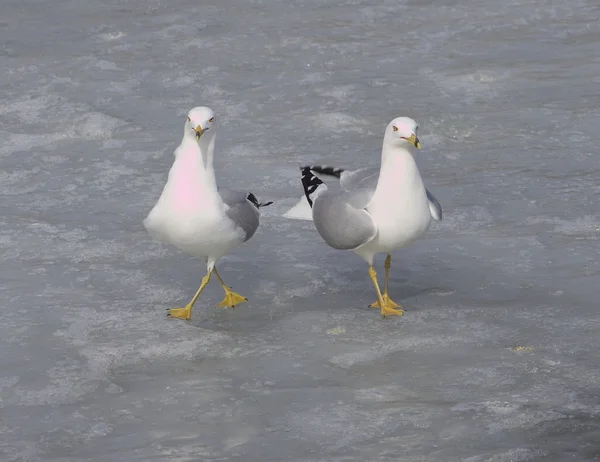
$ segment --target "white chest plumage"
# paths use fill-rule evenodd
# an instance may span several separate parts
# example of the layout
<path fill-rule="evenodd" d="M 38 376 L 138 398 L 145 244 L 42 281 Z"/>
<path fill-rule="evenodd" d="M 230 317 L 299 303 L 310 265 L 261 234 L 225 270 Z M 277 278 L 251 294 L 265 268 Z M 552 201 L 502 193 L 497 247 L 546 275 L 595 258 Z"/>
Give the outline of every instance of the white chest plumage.
<path fill-rule="evenodd" d="M 382 157 L 382 167 L 377 188 L 367 208 L 378 228 L 378 233 L 373 243 L 380 251 L 390 252 L 395 249 L 408 245 L 423 235 L 429 227 L 431 222 L 431 216 L 424 186 L 416 164 L 411 154 L 406 149 L 392 155 Z"/>
<path fill-rule="evenodd" d="M 212 181 L 205 168 L 200 150 L 194 145 L 182 145 L 177 153 L 174 163 L 169 173 L 168 180 L 158 201 L 144 222 L 145 226 L 150 234 L 157 239 L 171 244 L 193 255 L 206 258 L 213 252 L 223 253 L 240 241 L 239 233 L 225 216 L 225 206 L 221 200 Z"/>

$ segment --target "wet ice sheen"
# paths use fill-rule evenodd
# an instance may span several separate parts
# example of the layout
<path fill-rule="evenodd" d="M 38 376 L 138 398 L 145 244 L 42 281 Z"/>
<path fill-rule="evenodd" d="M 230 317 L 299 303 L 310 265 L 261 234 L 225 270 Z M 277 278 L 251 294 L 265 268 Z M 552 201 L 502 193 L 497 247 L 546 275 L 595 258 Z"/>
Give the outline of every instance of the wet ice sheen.
<path fill-rule="evenodd" d="M 225 460 L 240 461 L 466 461 L 471 462 L 595 460 L 600 450 L 597 339 L 600 321 L 597 309 L 600 224 L 597 213 L 598 73 L 599 8 L 592 0 L 565 2 L 327 2 L 221 2 L 217 4 L 140 2 L 27 2 L 3 1 L 0 23 L 0 91 L 0 208 L 0 277 L 5 316 L 0 326 L 0 460 L 5 461 Z M 419 169 L 428 186 L 444 205 L 445 220 L 434 224 L 424 239 L 395 254 L 390 293 L 411 308 L 403 318 L 380 320 L 367 306 L 374 296 L 359 261 L 351 255 L 330 250 L 318 237 L 312 224 L 279 219 L 301 193 L 297 167 L 307 163 L 363 167 L 377 162 L 384 124 L 398 115 L 411 115 L 420 125 Z M 160 193 L 180 131 L 187 109 L 205 103 L 219 112 L 222 135 L 216 169 L 239 187 L 276 200 L 264 213 L 256 236 L 227 257 L 227 281 L 250 300 L 229 313 L 213 309 L 222 296 L 220 287 L 209 287 L 190 324 L 166 322 L 163 308 L 186 298 L 199 282 L 203 270 L 197 260 L 149 240 L 140 222 Z"/>

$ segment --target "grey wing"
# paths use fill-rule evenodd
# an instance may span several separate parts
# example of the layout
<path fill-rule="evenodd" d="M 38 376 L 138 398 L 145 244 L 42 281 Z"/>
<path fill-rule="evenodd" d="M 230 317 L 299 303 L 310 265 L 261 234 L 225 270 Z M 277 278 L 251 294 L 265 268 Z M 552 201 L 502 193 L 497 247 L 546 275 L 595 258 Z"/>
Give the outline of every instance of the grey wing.
<path fill-rule="evenodd" d="M 349 199 L 355 207 L 363 208 L 367 206 L 374 194 L 378 183 L 380 171 L 380 167 L 370 167 L 352 171 L 344 171 L 340 177 L 340 184 L 343 189 L 349 193 L 350 197 Z"/>
<path fill-rule="evenodd" d="M 230 189 L 219 188 L 218 192 L 223 202 L 227 207 L 226 214 L 229 219 L 232 220 L 236 227 L 241 229 L 244 233 L 244 242 L 250 239 L 255 233 L 259 225 L 259 211 L 257 206 L 248 199 L 249 193 Z"/>
<path fill-rule="evenodd" d="M 344 170 L 340 177 L 340 183 L 343 189 L 347 191 L 351 191 L 355 189 L 370 189 L 375 190 L 379 179 L 380 167 L 368 167 L 352 171 Z"/>
<path fill-rule="evenodd" d="M 363 208 L 365 204 L 365 193 L 350 194 L 342 192 L 331 192 L 327 191 L 319 195 L 313 206 L 313 220 L 318 232 L 328 245 L 336 249 L 350 250 L 361 246 L 372 240 L 377 235 L 377 227 L 369 213 Z M 372 195 L 368 195 L 368 201 Z"/>
<path fill-rule="evenodd" d="M 429 205 L 430 212 L 434 220 L 438 221 L 442 220 L 442 209 L 441 205 L 433 195 L 431 192 L 426 189 L 426 193 Z"/>
<path fill-rule="evenodd" d="M 371 198 L 377 186 L 380 172 L 380 167 L 369 167 L 353 171 L 344 171 L 340 177 L 340 183 L 343 189 L 349 191 L 358 192 L 357 190 L 362 190 L 362 194 L 368 194 L 368 191 L 371 191 Z M 442 220 L 442 208 L 440 204 L 430 191 L 426 189 L 426 193 L 429 204 L 430 212 L 434 220 L 438 221 Z"/>

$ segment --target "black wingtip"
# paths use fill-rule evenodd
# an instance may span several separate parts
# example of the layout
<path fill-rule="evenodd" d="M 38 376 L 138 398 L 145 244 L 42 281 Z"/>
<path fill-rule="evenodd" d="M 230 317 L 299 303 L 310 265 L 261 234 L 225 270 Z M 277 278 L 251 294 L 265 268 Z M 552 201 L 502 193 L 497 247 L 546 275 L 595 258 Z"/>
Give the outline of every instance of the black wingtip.
<path fill-rule="evenodd" d="M 314 165 L 308 167 L 311 171 L 320 174 L 334 177 L 339 179 L 344 171 L 344 169 L 335 167 L 325 166 Z"/>
<path fill-rule="evenodd" d="M 264 203 L 259 203 L 258 199 L 256 197 L 253 193 L 248 193 L 247 198 L 257 209 L 268 206 L 274 203 L 271 201 Z"/>
<path fill-rule="evenodd" d="M 311 208 L 313 204 L 312 196 L 320 185 L 324 183 L 318 177 L 313 174 L 313 166 L 305 166 L 301 168 L 302 175 L 301 179 L 306 198 Z"/>
<path fill-rule="evenodd" d="M 259 204 L 258 200 L 254 194 L 252 193 L 248 193 L 247 197 L 247 201 L 248 200 L 254 204 L 257 208 L 259 208 Z"/>

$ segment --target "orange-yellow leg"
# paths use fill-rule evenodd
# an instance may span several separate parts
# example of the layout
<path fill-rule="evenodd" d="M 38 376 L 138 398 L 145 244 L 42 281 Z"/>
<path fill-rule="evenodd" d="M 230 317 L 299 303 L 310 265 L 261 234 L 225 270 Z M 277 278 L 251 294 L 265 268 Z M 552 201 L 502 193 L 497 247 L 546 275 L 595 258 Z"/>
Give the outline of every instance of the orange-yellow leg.
<path fill-rule="evenodd" d="M 369 306 L 375 308 L 380 308 L 382 316 L 391 315 L 396 315 L 401 316 L 404 312 L 401 306 L 394 302 L 388 295 L 388 284 L 389 272 L 391 264 L 391 255 L 388 254 L 384 264 L 385 270 L 384 292 L 381 294 L 377 283 L 375 270 L 370 265 L 369 269 L 369 273 L 378 293 L 378 300 Z"/>
<path fill-rule="evenodd" d="M 230 288 L 226 286 L 222 279 L 218 273 L 216 267 L 212 270 L 218 279 L 222 287 L 225 292 L 225 296 L 223 300 L 217 305 L 217 308 L 228 307 L 233 308 L 237 305 L 246 301 L 248 299 L 230 290 Z"/>
<path fill-rule="evenodd" d="M 196 293 L 189 303 L 185 307 L 181 308 L 172 308 L 168 310 L 167 316 L 180 319 L 189 320 L 191 316 L 193 306 L 200 295 L 209 282 L 211 277 L 211 273 L 209 270 L 203 278 L 200 286 Z"/>

